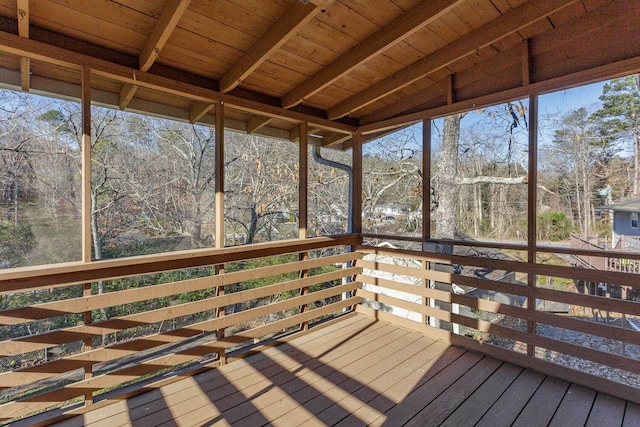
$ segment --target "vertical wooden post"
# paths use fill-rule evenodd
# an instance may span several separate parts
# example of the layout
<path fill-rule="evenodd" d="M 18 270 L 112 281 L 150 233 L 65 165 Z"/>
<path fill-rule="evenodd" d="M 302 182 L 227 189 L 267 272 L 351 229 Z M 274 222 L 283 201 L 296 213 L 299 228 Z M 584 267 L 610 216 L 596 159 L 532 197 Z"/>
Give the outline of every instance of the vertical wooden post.
<path fill-rule="evenodd" d="M 529 263 L 536 263 L 537 231 L 537 178 L 538 164 L 537 160 L 538 142 L 537 138 L 538 132 L 538 95 L 531 95 L 529 98 L 529 142 L 528 146 L 529 152 L 528 160 L 529 164 L 528 183 L 528 213 L 527 256 Z M 527 282 L 529 289 L 529 295 L 527 299 L 527 309 L 531 311 L 536 311 L 536 299 L 534 293 L 537 276 L 535 273 L 527 273 Z M 530 334 L 535 334 L 535 322 L 530 320 L 527 323 L 527 332 Z M 527 353 L 530 357 L 535 355 L 535 346 L 527 343 Z"/>
<path fill-rule="evenodd" d="M 81 143 L 82 213 L 81 235 L 82 247 L 82 261 L 87 263 L 92 261 L 92 250 L 91 217 L 92 213 L 91 192 L 91 78 L 91 73 L 90 68 L 85 66 L 82 70 L 81 85 L 82 134 Z M 92 287 L 90 282 L 83 284 L 83 297 L 91 296 L 92 292 Z M 86 325 L 92 323 L 92 312 L 91 310 L 83 312 L 83 320 Z M 93 347 L 92 338 L 84 339 L 84 351 L 90 351 Z M 88 365 L 85 369 L 84 377 L 87 379 L 92 377 L 93 365 Z M 93 401 L 93 393 L 88 391 L 85 395 L 85 404 L 91 404 Z"/>
<path fill-rule="evenodd" d="M 299 124 L 299 216 L 299 226 L 298 239 L 308 239 L 308 139 L 308 122 L 303 122 Z M 299 261 L 305 261 L 308 257 L 307 251 L 299 253 L 298 257 Z M 308 277 L 308 270 L 304 269 L 300 271 L 300 279 Z M 299 309 L 300 314 L 308 311 L 308 304 L 303 304 Z M 300 323 L 300 330 L 308 330 L 308 322 L 305 321 Z M 300 289 L 300 295 L 307 295 L 309 290 L 307 286 Z"/>
<path fill-rule="evenodd" d="M 362 135 L 357 131 L 353 134 L 352 141 L 352 167 L 353 171 L 352 184 L 352 233 L 362 233 L 362 195 L 363 165 L 362 142 Z"/>
<path fill-rule="evenodd" d="M 224 248 L 225 244 L 224 203 L 224 180 L 225 176 L 224 159 L 224 103 L 220 102 L 216 107 L 215 118 L 215 228 L 215 247 L 219 249 Z M 226 352 L 222 348 L 219 353 L 219 359 L 221 364 L 226 364 Z M 220 275 L 224 274 L 224 264 L 215 266 L 215 274 Z M 225 315 L 226 307 L 219 307 L 216 311 L 216 317 L 221 317 Z M 216 296 L 220 296 L 224 295 L 224 286 L 218 286 L 216 289 Z M 220 341 L 224 336 L 224 329 L 222 328 L 217 331 L 217 337 Z"/>
<path fill-rule="evenodd" d="M 358 242 L 362 244 L 362 194 L 363 172 L 362 134 L 357 130 L 352 136 L 352 173 L 351 192 L 352 196 L 351 215 L 351 232 L 358 235 Z M 356 249 L 352 246 L 348 249 L 352 252 Z M 351 306 L 353 312 L 356 306 Z M 355 280 L 354 276 L 351 280 Z"/>
<path fill-rule="evenodd" d="M 424 244 L 431 236 L 430 217 L 431 195 L 430 183 L 431 171 L 431 119 L 423 119 L 422 124 L 423 129 L 422 134 L 422 146 L 423 150 L 422 167 L 422 224 L 422 245 L 424 251 Z M 430 287 L 430 281 L 426 279 L 422 279 L 422 285 L 425 289 Z M 430 262 L 423 260 L 423 269 L 427 270 L 431 268 Z M 422 302 L 423 306 L 429 306 L 430 302 L 429 298 L 423 297 Z M 427 315 L 422 315 L 422 324 L 428 324 L 429 320 Z"/>
<path fill-rule="evenodd" d="M 82 121 L 81 156 L 82 192 L 82 224 L 81 228 L 82 240 L 82 258 L 83 262 L 90 262 L 92 258 L 91 250 L 92 246 L 91 235 L 91 96 L 90 69 L 84 66 L 82 70 L 81 85 L 82 94 L 81 97 Z"/>

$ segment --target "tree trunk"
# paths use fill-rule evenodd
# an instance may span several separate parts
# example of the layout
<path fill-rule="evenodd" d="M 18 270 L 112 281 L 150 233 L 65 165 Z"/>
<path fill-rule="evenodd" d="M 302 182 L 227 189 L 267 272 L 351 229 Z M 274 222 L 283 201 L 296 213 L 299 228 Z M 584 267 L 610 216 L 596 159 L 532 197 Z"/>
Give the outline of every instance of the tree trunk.
<path fill-rule="evenodd" d="M 455 234 L 457 219 L 457 200 L 458 192 L 456 180 L 458 159 L 458 152 L 460 133 L 460 124 L 463 114 L 457 114 L 445 117 L 444 122 L 443 136 L 438 169 L 439 184 L 438 207 L 435 214 L 435 237 L 440 238 L 451 239 L 455 238 Z M 444 245 L 441 251 L 444 253 L 452 253 L 453 247 L 449 245 Z"/>

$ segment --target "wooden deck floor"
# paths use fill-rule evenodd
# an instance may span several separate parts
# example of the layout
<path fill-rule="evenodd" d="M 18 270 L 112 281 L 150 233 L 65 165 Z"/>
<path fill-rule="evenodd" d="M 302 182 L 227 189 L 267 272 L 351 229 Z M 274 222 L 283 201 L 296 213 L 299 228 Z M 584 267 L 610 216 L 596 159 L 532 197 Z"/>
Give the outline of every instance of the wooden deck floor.
<path fill-rule="evenodd" d="M 511 425 L 518 426 L 554 425 L 640 426 L 640 406 L 488 357 L 458 348 L 361 315 L 356 315 L 224 366 L 62 422 L 58 426 L 205 426 L 223 425 L 244 426 L 273 425 L 277 426 L 356 425 L 394 426 L 398 425 L 493 426 Z"/>

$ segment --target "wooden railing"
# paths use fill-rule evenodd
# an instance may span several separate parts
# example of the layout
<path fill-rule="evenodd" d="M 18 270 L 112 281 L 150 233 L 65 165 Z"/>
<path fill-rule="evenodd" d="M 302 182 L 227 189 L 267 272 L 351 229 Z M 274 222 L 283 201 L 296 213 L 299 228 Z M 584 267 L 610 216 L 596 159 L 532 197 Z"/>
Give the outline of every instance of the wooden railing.
<path fill-rule="evenodd" d="M 581 250 L 596 251 L 605 251 L 604 247 L 572 233 L 570 237 L 570 247 Z M 575 256 L 578 260 L 582 262 L 583 266 L 602 270 L 606 269 L 607 263 L 607 259 L 603 256 L 596 256 L 580 254 Z"/>
<path fill-rule="evenodd" d="M 509 259 L 453 255 L 361 245 L 361 236 L 354 235 L 329 238 L 315 238 L 215 249 L 0 271 L 0 303 L 13 298 L 13 306 L 0 311 L 0 361 L 3 370 L 0 374 L 0 419 L 5 421 L 64 404 L 64 414 L 75 414 L 166 383 L 187 374 L 224 363 L 227 357 L 241 351 L 242 346 L 308 327 L 308 322 L 334 317 L 355 306 L 358 311 L 492 356 L 640 403 L 640 392 L 631 385 L 615 380 L 626 376 L 640 377 L 640 332 L 612 319 L 640 319 L 640 302 L 582 294 L 575 291 L 512 283 L 465 273 L 471 270 L 492 270 L 581 281 L 611 283 L 638 291 L 640 283 L 636 274 L 522 262 Z M 618 343 L 616 352 L 548 333 L 549 329 Z M 140 286 L 98 294 L 95 282 L 107 284 L 125 278 L 138 280 Z M 569 306 L 569 314 L 543 310 L 542 302 Z M 587 363 L 613 375 L 600 377 L 583 369 L 572 369 Z M 57 297 L 47 302 L 30 303 L 29 296 L 51 293 Z M 491 249 L 527 250 L 523 245 L 494 244 Z M 541 251 L 571 253 L 569 249 L 537 248 Z M 181 375 L 160 375 L 178 369 Z M 594 312 L 607 312 L 607 316 L 593 316 Z M 222 264 L 225 272 L 214 274 Z M 165 272 L 175 272 L 168 281 Z"/>
<path fill-rule="evenodd" d="M 640 403 L 640 332 L 626 325 L 625 319 L 640 319 L 640 302 L 582 294 L 571 288 L 571 280 L 610 283 L 640 290 L 640 281 L 635 274 L 504 260 L 365 246 L 357 248 L 365 256 L 355 264 L 365 270 L 355 279 L 365 285 L 355 293 L 364 299 L 358 310 L 381 319 L 511 362 Z M 464 273 L 473 269 L 498 270 L 563 279 L 568 288 L 556 289 L 544 285 L 528 286 L 522 282 L 510 283 Z M 555 305 L 569 308 L 555 311 L 543 308 Z M 461 266 L 456 274 L 446 264 Z M 430 263 L 431 268 L 424 268 L 415 260 Z M 458 285 L 457 293 L 452 291 L 451 283 Z M 607 313 L 606 317 L 593 315 L 598 312 Z M 526 300 L 533 300 L 537 304 L 527 305 Z"/>
<path fill-rule="evenodd" d="M 596 269 L 640 274 L 640 260 L 627 258 L 621 250 L 616 251 L 617 255 L 612 255 L 612 251 L 607 251 L 605 247 L 597 243 L 571 233 L 570 242 L 571 248 L 583 251 L 591 251 L 587 253 L 577 254 L 574 257 L 581 262 L 582 266 Z M 636 238 L 628 236 L 622 236 L 622 241 L 627 243 L 619 245 L 620 249 L 625 250 L 631 249 L 637 252 L 640 245 L 636 242 L 640 241 Z"/>
<path fill-rule="evenodd" d="M 0 420 L 6 421 L 64 404 L 69 408 L 67 413 L 83 409 L 88 404 L 104 404 L 110 399 L 122 399 L 115 390 L 103 395 L 106 391 L 161 374 L 168 370 L 191 366 L 192 370 L 224 363 L 229 350 L 305 326 L 310 322 L 339 314 L 357 304 L 362 297 L 343 297 L 352 293 L 361 285 L 351 279 L 362 271 L 361 267 L 342 267 L 362 256 L 345 249 L 359 241 L 356 236 L 274 242 L 222 249 L 185 251 L 168 254 L 0 271 L 0 302 L 13 301 L 12 307 L 0 311 L 0 332 L 4 333 L 0 345 L 0 394 L 4 402 L 0 407 Z M 97 293 L 96 281 L 106 284 L 124 278 L 135 278 L 140 286 L 111 292 Z M 56 294 L 56 301 L 31 303 L 33 295 Z M 248 268 L 250 260 L 266 260 L 260 267 Z M 216 265 L 227 265 L 226 273 L 215 275 Z M 168 281 L 165 272 L 176 272 Z M 300 253 L 307 254 L 303 261 L 298 261 Z M 254 286 L 244 286 L 249 280 Z M 225 288 L 224 294 L 215 290 Z"/>

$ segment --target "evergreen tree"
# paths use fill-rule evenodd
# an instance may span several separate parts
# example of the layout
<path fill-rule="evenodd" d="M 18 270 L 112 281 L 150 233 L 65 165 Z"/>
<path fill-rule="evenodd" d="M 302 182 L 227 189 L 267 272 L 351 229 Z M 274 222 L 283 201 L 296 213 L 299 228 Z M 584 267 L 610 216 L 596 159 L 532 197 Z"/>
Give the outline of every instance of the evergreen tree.
<path fill-rule="evenodd" d="M 634 162 L 633 185 L 633 196 L 638 197 L 640 177 L 640 75 L 634 75 L 612 80 L 604 86 L 600 99 L 603 103 L 602 107 L 592 115 L 600 121 L 601 130 L 605 138 L 609 141 L 618 141 L 632 145 L 633 149 Z"/>

